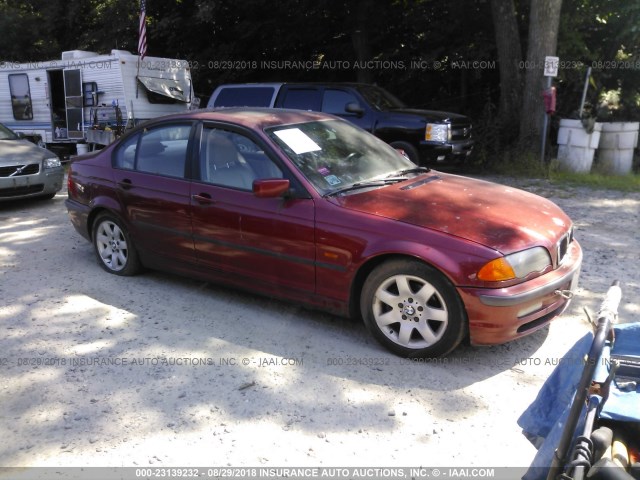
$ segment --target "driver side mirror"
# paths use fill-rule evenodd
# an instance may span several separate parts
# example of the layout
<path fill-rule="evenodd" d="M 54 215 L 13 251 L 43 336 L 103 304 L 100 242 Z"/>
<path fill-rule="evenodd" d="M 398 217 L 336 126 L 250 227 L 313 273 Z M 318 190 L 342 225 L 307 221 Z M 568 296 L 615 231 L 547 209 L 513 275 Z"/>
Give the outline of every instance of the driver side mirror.
<path fill-rule="evenodd" d="M 261 179 L 253 181 L 252 189 L 255 196 L 259 198 L 274 198 L 282 196 L 290 189 L 290 181 L 287 179 L 277 179 Z"/>
<path fill-rule="evenodd" d="M 364 109 L 356 102 L 349 102 L 345 107 L 345 111 L 348 113 L 354 114 L 360 117 L 364 114 Z"/>

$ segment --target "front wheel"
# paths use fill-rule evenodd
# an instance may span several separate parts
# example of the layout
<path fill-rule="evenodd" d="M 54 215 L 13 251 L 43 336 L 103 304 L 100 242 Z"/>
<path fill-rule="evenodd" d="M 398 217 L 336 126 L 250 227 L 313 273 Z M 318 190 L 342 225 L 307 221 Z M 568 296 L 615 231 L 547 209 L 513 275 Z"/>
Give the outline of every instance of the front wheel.
<path fill-rule="evenodd" d="M 396 354 L 411 358 L 435 358 L 449 353 L 461 342 L 466 332 L 467 324 L 466 313 L 461 301 L 453 286 L 441 273 L 425 264 L 414 260 L 397 260 L 383 263 L 374 269 L 365 282 L 362 292 L 360 305 L 365 324 L 378 341 Z"/>
<path fill-rule="evenodd" d="M 110 273 L 126 276 L 133 275 L 139 271 L 140 267 L 137 253 L 126 229 L 121 221 L 113 215 L 106 213 L 102 213 L 96 220 L 94 224 L 93 235 L 93 243 L 98 260 L 103 269 Z"/>
<path fill-rule="evenodd" d="M 401 141 L 395 141 L 390 143 L 390 146 L 396 149 L 401 150 L 405 153 L 404 154 L 409 160 L 417 165 L 420 165 L 420 157 L 417 149 L 411 144 L 407 142 Z"/>

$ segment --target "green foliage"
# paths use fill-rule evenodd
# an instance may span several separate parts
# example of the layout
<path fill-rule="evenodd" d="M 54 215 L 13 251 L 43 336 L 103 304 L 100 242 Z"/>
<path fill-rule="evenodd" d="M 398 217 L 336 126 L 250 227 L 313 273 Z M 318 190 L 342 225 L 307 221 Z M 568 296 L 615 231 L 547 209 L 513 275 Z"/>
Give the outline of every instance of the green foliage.
<path fill-rule="evenodd" d="M 637 162 L 634 174 L 626 175 L 613 175 L 600 172 L 596 164 L 591 173 L 573 173 L 562 170 L 556 160 L 549 163 L 541 163 L 540 158 L 527 153 L 519 152 L 512 148 L 496 156 L 486 169 L 476 169 L 476 173 L 488 174 L 523 179 L 543 179 L 553 184 L 579 186 L 597 189 L 608 189 L 631 192 L 640 190 L 640 175 Z"/>
<path fill-rule="evenodd" d="M 626 175 L 608 175 L 597 173 L 582 173 L 582 174 L 557 171 L 552 171 L 549 177 L 552 183 L 564 185 L 583 186 L 598 189 L 608 189 L 629 192 L 636 192 L 640 190 L 640 174 Z"/>
<path fill-rule="evenodd" d="M 0 60 L 9 61 L 26 61 L 23 57 L 23 52 L 35 53 L 37 55 L 43 48 L 43 44 L 47 42 L 43 40 L 45 32 L 41 28 L 39 14 L 27 4 L 22 4 L 17 5 L 3 1 L 0 4 L 0 37 Z"/>
<path fill-rule="evenodd" d="M 513 177 L 536 178 L 549 178 L 550 172 L 550 166 L 546 163 L 542 163 L 539 156 L 534 155 L 528 152 L 524 152 L 515 147 L 510 147 L 499 153 L 495 154 L 487 165 L 486 172 Z"/>
<path fill-rule="evenodd" d="M 637 100 L 640 95 L 640 83 L 637 76 L 640 71 L 640 2 L 619 2 L 607 0 L 564 0 L 560 34 L 558 49 L 558 54 L 566 67 L 562 70 L 558 80 L 559 86 L 558 114 L 567 117 L 578 109 L 583 90 L 587 67 L 592 66 L 592 82 L 588 92 L 587 100 L 598 108 L 601 120 L 612 115 L 624 116 L 628 119 L 640 119 L 640 112 L 637 106 Z M 604 95 L 611 91 L 619 92 L 618 104 L 612 110 L 602 103 Z"/>
<path fill-rule="evenodd" d="M 148 55 L 191 60 L 196 92 L 205 102 L 214 87 L 220 83 L 260 81 L 354 81 L 361 77 L 355 62 L 364 51 L 376 64 L 366 72 L 370 80 L 388 88 L 412 106 L 453 111 L 470 115 L 474 119 L 477 147 L 474 163 L 487 166 L 502 162 L 503 152 L 511 143 L 514 129 L 497 127 L 495 108 L 501 95 L 490 0 L 463 0 L 452 2 L 429 0 L 284 0 L 277 2 L 262 0 L 147 0 Z M 603 92 L 619 91 L 621 112 L 640 110 L 640 83 L 637 79 L 640 66 L 640 3 L 609 0 L 563 0 L 558 53 L 565 66 L 556 82 L 558 89 L 558 115 L 566 116 L 578 108 L 588 64 L 595 66 L 588 101 L 597 106 Z M 78 3 L 61 0 L 0 0 L 0 60 L 33 61 L 57 59 L 64 50 L 82 49 L 104 53 L 116 48 L 136 52 L 138 37 L 138 0 L 86 0 Z M 523 49 L 526 45 L 530 0 L 515 0 Z M 287 66 L 289 61 L 318 62 L 324 68 L 303 68 Z M 355 40 L 358 35 L 365 41 L 358 53 Z"/>

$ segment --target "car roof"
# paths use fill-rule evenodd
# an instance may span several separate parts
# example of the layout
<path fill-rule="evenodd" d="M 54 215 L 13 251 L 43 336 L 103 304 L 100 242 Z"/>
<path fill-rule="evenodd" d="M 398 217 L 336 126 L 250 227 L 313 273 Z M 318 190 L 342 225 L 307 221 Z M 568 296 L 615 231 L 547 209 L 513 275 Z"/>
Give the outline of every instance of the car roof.
<path fill-rule="evenodd" d="M 157 118 L 143 124 L 147 126 L 171 120 L 191 120 L 226 122 L 232 123 L 249 128 L 262 130 L 269 127 L 281 125 L 303 123 L 313 121 L 336 119 L 336 117 L 324 113 L 307 111 L 282 109 L 251 107 L 231 107 L 227 108 L 201 109 Z"/>

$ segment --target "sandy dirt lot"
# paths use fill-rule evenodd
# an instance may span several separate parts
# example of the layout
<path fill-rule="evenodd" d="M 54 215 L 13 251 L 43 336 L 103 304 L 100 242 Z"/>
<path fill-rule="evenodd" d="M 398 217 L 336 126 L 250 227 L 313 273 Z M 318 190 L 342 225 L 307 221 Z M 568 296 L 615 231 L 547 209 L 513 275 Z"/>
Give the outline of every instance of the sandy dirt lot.
<path fill-rule="evenodd" d="M 0 429 L 0 466 L 220 467 L 349 466 L 413 467 L 528 466 L 536 452 L 522 434 L 515 421 L 534 398 L 556 362 L 587 330 L 583 307 L 594 314 L 611 280 L 622 280 L 621 321 L 640 321 L 640 275 L 638 271 L 640 194 L 555 186 L 543 181 L 515 181 L 503 178 L 499 181 L 519 186 L 554 200 L 572 217 L 585 252 L 580 289 L 569 310 L 549 327 L 521 340 L 497 347 L 462 347 L 440 362 L 412 363 L 387 353 L 369 335 L 362 324 L 221 287 L 152 271 L 130 279 L 109 275 L 98 267 L 90 244 L 76 234 L 68 220 L 62 191 L 53 201 L 0 204 Z"/>

